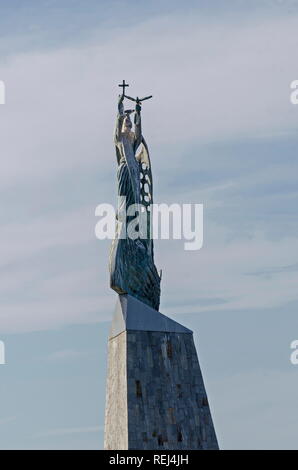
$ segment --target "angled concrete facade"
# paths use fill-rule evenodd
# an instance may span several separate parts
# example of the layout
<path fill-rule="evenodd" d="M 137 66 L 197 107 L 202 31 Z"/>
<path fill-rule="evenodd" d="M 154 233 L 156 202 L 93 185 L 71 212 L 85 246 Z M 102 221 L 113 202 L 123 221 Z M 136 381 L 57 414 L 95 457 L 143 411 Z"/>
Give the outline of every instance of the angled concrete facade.
<path fill-rule="evenodd" d="M 173 449 L 218 449 L 218 445 L 202 376 L 194 343 L 192 331 L 158 312 L 129 295 L 120 295 L 118 300 L 109 338 L 108 369 L 106 396 L 105 437 L 105 449 L 117 450 L 148 449 L 160 450 Z"/>

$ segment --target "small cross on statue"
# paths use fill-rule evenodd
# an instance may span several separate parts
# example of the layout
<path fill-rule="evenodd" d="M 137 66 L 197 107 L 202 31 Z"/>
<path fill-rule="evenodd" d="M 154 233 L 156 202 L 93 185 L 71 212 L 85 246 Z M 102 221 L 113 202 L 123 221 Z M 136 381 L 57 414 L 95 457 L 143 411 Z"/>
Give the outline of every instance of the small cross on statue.
<path fill-rule="evenodd" d="M 124 81 L 123 79 L 122 84 L 117 85 L 122 88 L 122 95 L 126 94 L 125 93 L 125 88 L 129 86 L 129 84 L 126 84 L 125 79 Z"/>

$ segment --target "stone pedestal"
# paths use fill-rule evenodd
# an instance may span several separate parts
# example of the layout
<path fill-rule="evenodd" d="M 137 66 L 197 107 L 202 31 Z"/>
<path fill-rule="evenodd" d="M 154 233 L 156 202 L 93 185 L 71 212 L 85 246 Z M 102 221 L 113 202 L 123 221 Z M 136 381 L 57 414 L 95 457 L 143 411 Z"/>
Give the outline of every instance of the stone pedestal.
<path fill-rule="evenodd" d="M 218 445 L 195 347 L 192 331 L 156 311 L 129 295 L 119 295 L 109 340 L 107 389 L 106 395 L 105 434 L 104 449 L 112 450 L 152 449 L 156 450 L 177 449 L 218 449 Z"/>

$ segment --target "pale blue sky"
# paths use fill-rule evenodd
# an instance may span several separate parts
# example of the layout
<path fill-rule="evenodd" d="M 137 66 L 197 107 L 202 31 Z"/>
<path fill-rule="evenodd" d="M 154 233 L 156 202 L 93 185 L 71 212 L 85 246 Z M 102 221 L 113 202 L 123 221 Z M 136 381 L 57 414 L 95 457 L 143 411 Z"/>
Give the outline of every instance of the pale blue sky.
<path fill-rule="evenodd" d="M 2 166 L 0 174 L 1 226 L 0 340 L 5 340 L 7 365 L 0 367 L 0 448 L 102 448 L 107 336 L 116 296 L 109 288 L 107 267 L 109 243 L 94 239 L 95 207 L 102 202 L 115 203 L 115 159 L 112 138 L 118 83 L 125 77 L 133 94 L 153 93 L 154 97 L 143 109 L 144 134 L 151 150 L 155 187 L 155 202 L 203 202 L 205 209 L 204 248 L 196 253 L 185 252 L 181 241 L 156 241 L 156 264 L 163 269 L 161 311 L 193 328 L 221 448 L 296 448 L 298 368 L 290 364 L 290 342 L 298 338 L 297 137 L 298 108 L 290 104 L 290 82 L 298 78 L 296 65 L 298 14 L 298 1 L 218 1 L 162 2 L 64 1 L 0 2 L 1 55 L 0 78 L 6 82 L 7 103 L 0 107 Z"/>

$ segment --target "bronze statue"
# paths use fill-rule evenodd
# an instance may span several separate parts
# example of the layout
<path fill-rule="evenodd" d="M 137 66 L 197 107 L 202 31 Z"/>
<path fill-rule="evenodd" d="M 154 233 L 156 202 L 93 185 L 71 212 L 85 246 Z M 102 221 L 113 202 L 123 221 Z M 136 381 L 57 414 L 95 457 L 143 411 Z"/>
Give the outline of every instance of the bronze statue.
<path fill-rule="evenodd" d="M 151 165 L 148 148 L 142 133 L 141 124 L 141 102 L 152 97 L 139 98 L 135 99 L 125 95 L 125 89 L 128 85 L 124 82 L 119 86 L 123 88 L 123 93 L 119 95 L 118 108 L 114 138 L 118 168 L 117 172 L 118 192 L 118 208 L 116 216 L 116 230 L 110 253 L 110 285 L 118 294 L 128 294 L 133 296 L 157 310 L 159 309 L 160 297 L 160 282 L 161 278 L 154 264 L 154 258 L 152 234 L 152 220 L 151 205 L 153 201 L 153 191 Z M 124 98 L 137 102 L 134 110 L 124 110 Z M 135 127 L 133 132 L 130 116 L 134 112 L 134 121 Z M 135 229 L 133 234 L 128 231 L 131 224 Z M 144 219 L 146 229 L 144 232 Z"/>

